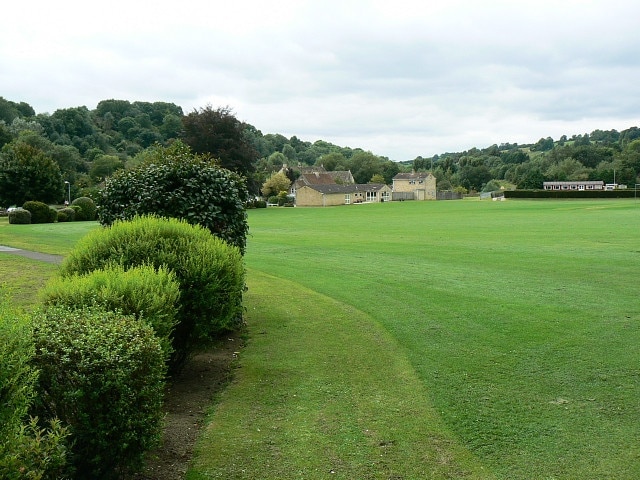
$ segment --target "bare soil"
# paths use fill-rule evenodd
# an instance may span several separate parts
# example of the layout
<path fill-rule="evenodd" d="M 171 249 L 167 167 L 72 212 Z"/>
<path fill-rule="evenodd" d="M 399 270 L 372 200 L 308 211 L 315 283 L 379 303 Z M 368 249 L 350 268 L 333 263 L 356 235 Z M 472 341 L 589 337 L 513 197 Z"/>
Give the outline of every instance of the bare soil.
<path fill-rule="evenodd" d="M 165 398 L 165 408 L 166 412 L 165 427 L 162 443 L 157 449 L 149 453 L 145 468 L 139 473 L 132 476 L 132 480 L 176 480 L 183 479 L 187 470 L 199 432 L 205 420 L 208 408 L 212 405 L 213 397 L 224 389 L 230 379 L 233 362 L 242 345 L 238 334 L 227 335 L 219 344 L 207 351 L 198 353 L 188 360 L 183 369 L 171 379 Z"/>

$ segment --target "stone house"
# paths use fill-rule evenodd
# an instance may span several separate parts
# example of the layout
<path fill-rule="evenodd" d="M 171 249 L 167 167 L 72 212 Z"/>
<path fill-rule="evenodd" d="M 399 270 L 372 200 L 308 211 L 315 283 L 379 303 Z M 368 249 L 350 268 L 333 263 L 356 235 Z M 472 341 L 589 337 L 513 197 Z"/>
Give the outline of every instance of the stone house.
<path fill-rule="evenodd" d="M 398 173 L 393 179 L 393 200 L 437 200 L 436 179 L 431 173 L 425 172 L 412 172 L 410 173 Z"/>
<path fill-rule="evenodd" d="M 296 206 L 304 207 L 305 206 L 327 206 L 348 205 L 352 204 L 390 201 L 392 192 L 391 188 L 387 185 L 383 184 L 353 184 L 343 185 L 334 183 L 328 184 L 304 185 L 296 190 Z"/>
<path fill-rule="evenodd" d="M 316 166 L 312 167 L 306 167 L 302 168 L 300 177 L 291 185 L 289 194 L 295 196 L 298 189 L 304 186 L 315 185 L 329 185 L 338 184 L 343 185 L 356 183 L 350 171 L 332 171 L 328 172 L 321 166 Z"/>

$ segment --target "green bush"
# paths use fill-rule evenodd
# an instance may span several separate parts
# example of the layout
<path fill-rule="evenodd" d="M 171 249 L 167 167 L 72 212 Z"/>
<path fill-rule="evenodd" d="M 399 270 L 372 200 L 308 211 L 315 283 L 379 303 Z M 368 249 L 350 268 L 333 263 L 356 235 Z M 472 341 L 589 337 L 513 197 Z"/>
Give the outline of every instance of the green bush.
<path fill-rule="evenodd" d="M 18 207 L 13 210 L 8 214 L 9 224 L 31 224 L 31 212 L 22 208 Z"/>
<path fill-rule="evenodd" d="M 48 223 L 52 223 L 56 221 L 57 215 L 57 211 L 53 209 L 46 204 L 42 202 L 36 201 L 28 201 L 24 203 L 22 208 L 30 212 L 31 214 L 31 223 L 35 224 Z"/>
<path fill-rule="evenodd" d="M 57 420 L 53 419 L 49 430 L 41 428 L 37 423 L 37 418 L 27 418 L 35 396 L 35 384 L 37 380 L 37 371 L 32 364 L 35 351 L 33 341 L 31 324 L 29 319 L 12 311 L 4 296 L 0 301 L 0 478 L 7 480 L 30 478 L 59 478 L 66 461 L 65 439 L 66 431 Z"/>
<path fill-rule="evenodd" d="M 542 199 L 546 198 L 563 199 L 590 198 L 612 199 L 613 198 L 636 198 L 639 194 L 633 189 L 611 190 L 543 190 L 523 190 L 505 191 L 504 198 L 529 198 Z"/>
<path fill-rule="evenodd" d="M 71 203 L 71 207 L 78 207 L 80 208 L 79 212 L 77 209 L 75 220 L 78 221 L 91 221 L 96 220 L 97 214 L 97 208 L 94 202 L 91 198 L 87 197 L 81 197 L 74 199 Z"/>
<path fill-rule="evenodd" d="M 126 269 L 136 266 L 151 265 L 156 268 L 165 267 L 174 273 L 180 286 L 179 314 L 173 341 L 175 363 L 179 363 L 201 341 L 221 332 L 235 328 L 240 324 L 242 316 L 242 295 L 244 288 L 244 268 L 242 256 L 238 248 L 229 245 L 199 225 L 191 225 L 183 220 L 148 217 L 137 217 L 130 221 L 117 221 L 109 228 L 94 230 L 79 241 L 73 251 L 66 257 L 61 266 L 61 275 L 85 274 L 113 263 L 120 264 Z"/>
<path fill-rule="evenodd" d="M 178 300 L 180 295 L 179 286 L 174 274 L 163 267 L 157 269 L 151 266 L 140 266 L 126 270 L 120 265 L 111 265 L 102 270 L 96 270 L 84 275 L 75 275 L 67 277 L 55 277 L 40 291 L 44 306 L 62 305 L 72 308 L 100 306 L 107 310 L 117 311 L 147 322 L 154 329 L 168 360 L 171 350 L 171 338 L 177 319 Z"/>
<path fill-rule="evenodd" d="M 37 405 L 41 417 L 57 417 L 70 427 L 72 444 L 70 451 L 70 463 L 75 471 L 74 478 L 85 479 L 102 479 L 119 478 L 129 471 L 134 471 L 141 466 L 144 454 L 159 443 L 163 415 L 162 404 L 166 368 L 161 347 L 150 326 L 129 316 L 94 308 L 84 310 L 52 307 L 34 316 L 35 365 L 40 371 L 38 386 L 39 401 Z"/>
<path fill-rule="evenodd" d="M 74 221 L 76 213 L 75 209 L 69 207 L 65 207 L 57 211 L 57 218 L 58 222 L 70 222 Z"/>
<path fill-rule="evenodd" d="M 206 157 L 193 154 L 185 144 L 176 141 L 172 146 L 165 148 L 159 147 L 150 153 L 142 164 L 129 170 L 120 170 L 107 180 L 99 202 L 98 219 L 102 225 L 110 225 L 117 220 L 127 220 L 140 215 L 154 215 L 167 218 L 179 218 L 204 227 L 216 236 L 237 247 L 244 253 L 248 228 L 246 213 L 244 205 L 248 198 L 245 179 L 237 174 L 222 168 Z"/>

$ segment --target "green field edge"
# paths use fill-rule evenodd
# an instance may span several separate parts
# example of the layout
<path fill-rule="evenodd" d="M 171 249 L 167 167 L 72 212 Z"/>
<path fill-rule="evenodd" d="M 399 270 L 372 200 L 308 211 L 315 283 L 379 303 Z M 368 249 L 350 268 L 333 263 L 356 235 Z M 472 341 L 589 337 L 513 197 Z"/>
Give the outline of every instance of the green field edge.
<path fill-rule="evenodd" d="M 48 280 L 57 273 L 59 269 L 58 265 L 53 264 L 27 258 L 4 252 L 0 254 L 0 290 L 2 294 L 7 295 L 10 303 L 18 307 L 29 310 L 34 308 L 37 304 L 38 293 Z"/>
<path fill-rule="evenodd" d="M 403 350 L 381 325 L 362 311 L 293 282 L 250 268 L 247 276 L 249 289 L 245 297 L 248 341 L 239 358 L 232 382 L 219 398 L 200 437 L 187 479 L 227 478 L 266 479 L 304 478 L 369 479 L 408 478 L 494 478 L 476 457 L 460 444 L 446 427 L 428 400 L 428 393 Z"/>

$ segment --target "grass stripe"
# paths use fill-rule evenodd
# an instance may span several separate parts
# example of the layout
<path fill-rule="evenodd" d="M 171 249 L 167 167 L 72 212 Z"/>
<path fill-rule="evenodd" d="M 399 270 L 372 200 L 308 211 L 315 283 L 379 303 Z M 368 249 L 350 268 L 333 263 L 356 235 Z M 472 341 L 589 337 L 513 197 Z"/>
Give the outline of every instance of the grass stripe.
<path fill-rule="evenodd" d="M 248 346 L 242 353 L 233 383 L 222 395 L 200 440 L 195 459 L 187 478 L 191 480 L 210 478 L 241 479 L 331 478 L 342 479 L 437 478 L 490 478 L 478 461 L 456 442 L 430 404 L 425 388 L 399 345 L 368 315 L 347 304 L 332 299 L 287 280 L 249 270 L 249 289 L 246 299 L 249 336 Z"/>
<path fill-rule="evenodd" d="M 51 254 L 62 255 L 68 254 L 74 246 L 77 240 L 93 229 L 98 227 L 98 222 L 71 222 L 36 224 L 21 225 L 9 224 L 7 217 L 0 217 L 0 245 Z"/>
<path fill-rule="evenodd" d="M 38 293 L 51 276 L 53 276 L 58 269 L 58 265 L 51 264 L 18 256 L 10 253 L 0 253 L 0 279 L 11 279 L 7 283 L 0 283 L 3 290 L 7 293 L 12 304 L 28 309 L 33 308 L 37 303 Z"/>

